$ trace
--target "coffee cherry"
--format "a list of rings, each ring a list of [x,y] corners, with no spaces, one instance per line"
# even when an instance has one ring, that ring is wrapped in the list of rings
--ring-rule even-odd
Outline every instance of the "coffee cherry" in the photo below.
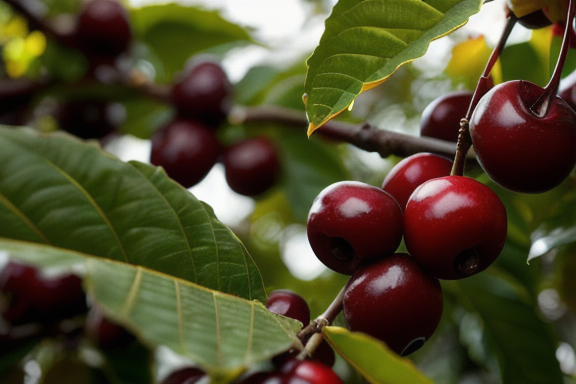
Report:
[[[54,322],[80,314],[85,313],[87,309],[85,295],[82,285],[82,280],[76,275],[68,273],[52,277],[45,276],[35,267],[11,260],[4,268],[0,274],[0,290],[9,297],[10,304],[3,314],[4,318],[12,324],[22,324],[28,322],[40,322],[45,323]]]
[[[394,198],[382,189],[359,182],[349,181],[342,181],[325,188],[315,199],[309,213],[307,224],[307,233],[310,244],[318,259],[330,269],[343,274],[351,274],[363,263],[376,258],[386,257],[394,253],[402,240],[402,210]]]
[[[176,80],[173,86],[171,94],[172,103],[181,115],[202,119],[212,125],[216,125],[222,121],[226,116],[228,112],[232,86],[220,64],[214,61],[201,58],[197,58]]]
[[[432,275],[441,279],[458,279],[467,277],[482,271],[492,264],[500,253],[505,243],[507,231],[507,220],[505,208],[499,198],[490,188],[471,178],[460,176],[449,176],[429,180],[416,189],[409,199],[404,216],[404,240],[409,253]]]
[[[399,253],[389,257],[364,266],[353,274],[346,284],[343,302],[344,315],[348,328],[352,331],[365,333],[387,344],[390,349],[399,354],[405,356],[419,349],[432,335],[440,322],[443,308],[443,301],[441,287],[439,281],[425,272],[412,257],[404,253]]]
[[[177,118],[169,123],[152,137],[151,163],[162,167],[170,177],[186,188],[193,186],[202,180],[212,168],[220,156],[221,146],[213,130],[209,128],[203,123],[193,120]]]
[[[272,187],[276,182],[278,178],[280,170],[280,163],[274,146],[270,140],[264,137],[258,137],[241,141],[235,144],[226,150],[223,161],[227,183],[233,191],[246,196],[256,196],[260,195]]]
[[[54,116],[58,122],[60,129],[80,138],[85,139],[100,139],[114,132],[124,119],[125,113],[123,107],[119,104],[110,103],[98,100],[75,100],[66,102],[55,108]]]
[[[310,311],[307,301],[299,295],[287,289],[282,289],[280,290],[276,290],[271,292],[267,299],[267,303],[266,304],[267,308],[270,312],[295,319],[301,322],[305,326],[309,324],[310,320]]]
[[[429,153],[417,153],[417,154],[407,157],[402,160],[392,168],[383,181],[382,185],[382,189],[394,197],[404,211],[408,200],[413,191],[420,185],[426,181],[434,178],[446,176],[450,174],[452,167],[452,160],[445,157]]]
[[[79,42],[83,49],[115,56],[125,52],[131,42],[132,35],[128,13],[124,6],[117,1],[113,0],[91,0],[82,8],[78,17],[77,30],[76,32]]]
[[[440,97],[431,102],[423,111],[420,124],[420,135],[457,143],[460,127],[460,120],[465,117],[472,99],[472,93],[468,91],[456,91]]]
[[[539,193],[547,191],[557,186],[570,174],[576,163],[576,113],[561,97],[553,96],[547,112],[542,116],[533,108],[545,90],[531,82],[515,80],[500,84],[484,95],[473,112],[470,122],[470,132],[478,161],[486,173],[497,183],[510,190],[522,193]]]
[[[93,342],[95,346],[103,350],[113,350],[122,348],[128,346],[136,337],[125,328],[119,324],[112,321],[105,316],[101,309],[95,307],[92,308],[87,317],[86,326],[86,334]]]
[[[286,383],[319,384],[324,384],[328,383],[335,384],[342,384],[342,381],[332,369],[318,362],[313,361],[292,359],[288,361],[282,366],[278,370],[281,375],[286,378],[290,378],[301,379],[302,381],[295,380],[293,381],[287,380]]]
[[[200,369],[196,367],[186,367],[178,369],[172,372],[166,377],[162,380],[160,384],[193,384],[206,376],[205,372]]]

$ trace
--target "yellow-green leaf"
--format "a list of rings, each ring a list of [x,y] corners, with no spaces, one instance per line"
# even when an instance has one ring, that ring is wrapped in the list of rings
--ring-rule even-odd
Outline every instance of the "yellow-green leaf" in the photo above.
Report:
[[[402,65],[424,55],[431,41],[447,34],[465,24],[469,17],[478,12],[483,0],[340,0],[334,7],[332,13],[326,21],[324,33],[317,48],[309,59],[304,98],[309,122],[308,135],[312,134],[315,130],[335,116],[348,108],[360,93],[382,83]]]
[[[414,365],[410,359],[401,357],[392,351],[383,343],[363,333],[354,333],[340,327],[328,327],[324,329],[324,335],[331,346],[349,363],[372,384],[395,384],[399,383],[422,384],[430,384],[433,382],[421,373]]]

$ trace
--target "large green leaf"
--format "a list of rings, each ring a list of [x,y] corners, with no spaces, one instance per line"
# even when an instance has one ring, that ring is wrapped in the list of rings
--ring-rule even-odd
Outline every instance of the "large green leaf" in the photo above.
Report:
[[[297,321],[270,313],[263,304],[213,290],[139,266],[104,259],[51,246],[4,239],[0,239],[0,250],[8,251],[11,256],[41,265],[62,266],[81,264],[85,271],[85,286],[89,294],[111,319],[127,327],[143,341],[153,346],[164,345],[181,355],[191,359],[212,376],[212,383],[226,383],[254,364],[266,360],[292,346],[302,347],[296,336],[302,325]]]
[[[456,281],[444,282],[443,286],[447,292],[455,293],[471,312],[480,320],[484,334],[491,348],[492,356],[496,357],[499,364],[502,383],[563,383],[562,374],[555,354],[557,342],[556,338],[549,324],[545,323],[537,311],[537,306],[529,296],[527,291],[508,276],[501,276],[485,272],[469,278]]]
[[[140,163],[125,163],[102,151],[96,144],[87,144],[66,134],[40,135],[31,130],[0,127],[0,237],[31,243],[40,243],[141,266],[187,280],[209,288],[237,295],[249,299],[265,300],[265,291],[259,271],[243,245],[230,229],[217,220],[211,208],[197,199],[188,191],[167,177],[163,169]]]
[[[224,19],[218,12],[205,10],[195,7],[182,5],[174,3],[152,5],[132,10],[131,19],[136,36],[142,41],[151,47],[164,66],[164,70],[169,74],[168,78],[161,80],[171,81],[170,75],[182,69],[186,60],[196,53],[221,45],[230,43],[239,44],[253,42],[248,32],[243,28]]]
[[[323,332],[331,346],[372,384],[391,384],[400,383],[423,384],[430,384],[433,382],[421,373],[408,358],[402,358],[387,348],[385,344],[363,333],[353,333],[341,327],[327,327]]]
[[[325,31],[318,46],[308,61],[308,72],[305,84],[305,101],[310,124],[308,132],[310,134],[330,119],[348,108],[360,93],[383,82],[402,65],[424,55],[431,41],[445,35],[464,24],[470,16],[478,12],[483,0],[340,0],[335,6],[332,13],[326,21]]]

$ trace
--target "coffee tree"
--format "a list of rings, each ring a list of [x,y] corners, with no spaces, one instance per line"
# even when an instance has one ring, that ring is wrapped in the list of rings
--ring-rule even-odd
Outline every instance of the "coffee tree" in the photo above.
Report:
[[[576,382],[576,283],[576,177],[576,121],[574,0],[341,0],[332,5],[320,0],[303,2],[311,19],[322,16],[325,28],[315,49],[279,63],[253,65],[238,79],[232,79],[224,64],[244,47],[265,46],[250,30],[202,7],[175,3],[136,6],[114,0],[5,0],[0,2],[0,305],[0,382],[5,383],[253,383],[571,383]],[[253,210],[241,220],[226,225],[194,192],[219,167],[230,190],[252,202]],[[469,19],[490,9],[505,23],[490,22],[489,29],[501,28],[496,42],[461,32]],[[124,161],[115,155],[129,143],[125,138],[138,138],[150,148],[146,161]],[[295,260],[318,263],[323,271],[307,281],[290,270]],[[309,261],[285,245],[292,232],[305,237]],[[443,42],[451,49],[430,65],[429,46]],[[525,40],[511,39],[512,32],[522,31]]]

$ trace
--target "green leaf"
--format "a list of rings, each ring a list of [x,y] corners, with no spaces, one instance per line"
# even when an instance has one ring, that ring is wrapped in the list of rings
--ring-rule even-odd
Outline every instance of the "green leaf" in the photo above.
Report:
[[[563,383],[562,374],[558,361],[555,356],[557,340],[551,329],[550,324],[544,322],[537,310],[537,306],[529,296],[527,291],[508,276],[500,276],[492,274],[487,271],[472,277],[456,281],[444,282],[443,287],[459,296],[461,303],[479,318],[493,354],[498,360],[500,368],[501,379],[503,383]]]
[[[325,31],[318,46],[308,61],[308,72],[305,84],[306,107],[310,124],[308,132],[310,134],[330,119],[348,108],[360,93],[382,83],[402,65],[424,55],[431,41],[449,33],[464,24],[470,16],[478,12],[483,0],[433,0],[429,1],[415,0],[340,0],[334,7],[331,16],[326,20]]]
[[[168,177],[162,169],[136,162],[126,163],[104,152],[96,144],[89,144],[62,133],[42,135],[25,128],[13,129],[0,126],[0,223],[0,237],[31,243],[39,243],[145,267],[193,282],[206,287],[252,299],[265,300],[265,291],[259,271],[243,245],[230,229],[217,220],[212,209]]]
[[[205,288],[195,284],[142,267],[96,257],[47,245],[33,244],[19,241],[0,239],[0,249],[8,251],[11,256],[31,262],[47,265],[74,265],[80,263],[85,267],[85,286],[89,294],[111,319],[125,326],[145,342],[154,346],[164,345],[181,355],[191,359],[212,376],[212,383],[227,383],[253,364],[266,360],[292,346],[303,348],[296,336],[302,325],[297,321],[270,313],[263,304]]]
[[[410,359],[401,357],[387,348],[385,344],[363,333],[353,333],[341,327],[325,327],[324,334],[328,342],[337,352],[372,384],[391,384],[400,383],[423,384],[432,384],[431,380],[423,375],[414,365]]]
[[[133,28],[138,39],[151,47],[163,64],[166,72],[170,75],[182,69],[187,59],[201,51],[225,44],[244,44],[252,42],[250,35],[245,29],[224,19],[218,12],[208,11],[193,7],[173,3],[168,4],[152,5],[132,10],[131,19]],[[163,80],[170,81],[171,77]]]

